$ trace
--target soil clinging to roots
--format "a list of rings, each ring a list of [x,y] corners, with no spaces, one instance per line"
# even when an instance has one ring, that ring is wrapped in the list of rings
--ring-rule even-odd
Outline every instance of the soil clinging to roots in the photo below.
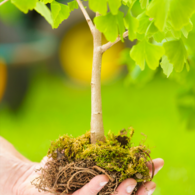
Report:
[[[115,136],[111,133],[108,134],[108,137],[105,143],[99,142],[96,144],[90,144],[90,133],[88,132],[83,136],[76,138],[70,137],[66,135],[60,137],[57,141],[52,143],[51,147],[48,152],[49,159],[45,166],[37,171],[42,171],[39,177],[32,181],[32,184],[40,191],[48,191],[55,194],[71,194],[85,185],[94,177],[101,174],[104,174],[108,176],[109,180],[108,184],[99,192],[99,195],[113,194],[117,193],[116,189],[121,182],[127,178],[133,178],[138,182],[133,194],[134,195],[141,185],[147,181],[151,181],[154,173],[154,165],[152,172],[152,177],[150,177],[149,170],[147,166],[147,162],[151,161],[149,154],[150,152],[145,146],[141,145],[135,147],[131,146],[131,140],[133,133],[133,129],[132,128],[128,137],[127,135],[127,131],[121,131],[119,135]]]

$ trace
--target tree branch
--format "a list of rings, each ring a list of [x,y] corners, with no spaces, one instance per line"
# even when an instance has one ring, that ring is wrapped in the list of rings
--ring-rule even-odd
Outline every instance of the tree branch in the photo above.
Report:
[[[87,12],[82,3],[81,0],[77,0],[77,2],[86,20],[92,33],[93,36],[94,32],[94,28],[95,28],[93,23]]]
[[[0,6],[7,2],[9,0],[4,0],[4,1],[0,3]]]
[[[103,47],[101,47],[102,53],[103,53],[115,44],[119,42],[121,39],[122,38],[118,37],[115,42],[109,42],[101,46]],[[125,33],[124,31],[123,38],[124,38],[128,36],[128,31],[126,31]]]

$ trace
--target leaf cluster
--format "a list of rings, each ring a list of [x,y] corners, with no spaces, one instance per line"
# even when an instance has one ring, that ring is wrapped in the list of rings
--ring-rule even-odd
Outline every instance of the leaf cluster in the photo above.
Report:
[[[128,137],[126,134],[120,134],[116,136],[111,132],[108,133],[107,138],[105,142],[98,142],[95,144],[90,144],[90,131],[81,136],[76,138],[66,135],[59,138],[56,142],[52,142],[50,148],[48,152],[48,156],[55,159],[64,154],[66,158],[69,162],[80,160],[88,160],[96,162],[97,166],[98,166],[108,171],[113,171],[120,172],[121,175],[120,180],[121,181],[127,178],[133,177],[139,182],[146,181],[150,181],[149,170],[146,164],[150,159],[148,157],[148,153],[150,152],[144,145],[140,145],[135,147],[132,146],[131,141],[134,130],[132,128]],[[135,175],[139,173],[142,177],[138,179]]]
[[[78,8],[78,4],[77,4],[76,0],[74,0],[66,4],[53,0],[11,0],[11,2],[23,12],[27,14],[29,10],[35,10],[46,19],[46,20],[52,27],[53,28],[58,28],[61,23],[69,17],[71,11]]]
[[[104,34],[108,41],[114,42],[119,35],[123,42],[123,34],[127,29],[129,33],[128,37],[131,42],[136,39],[138,40],[136,45],[134,45],[130,52],[130,58],[134,61],[134,65],[138,65],[142,71],[147,66],[154,71],[160,64],[165,74],[169,76],[173,70],[180,73],[184,68],[185,65],[188,71],[193,64],[189,64],[190,53],[195,53],[194,47],[192,45],[195,39],[191,34],[193,31],[195,22],[193,15],[195,11],[195,1],[191,0],[151,0],[113,0],[111,5],[110,0],[103,0],[99,1],[93,0],[89,0],[89,6],[94,12],[98,12],[102,15],[95,18],[94,22],[99,30]],[[141,8],[137,15],[134,14],[134,7],[139,4]]]
[[[94,22],[97,29],[103,33],[108,41],[113,42],[120,36],[121,40],[124,41],[123,34],[127,29],[129,41],[138,40],[136,45],[134,45],[130,52],[130,57],[134,62],[134,66],[138,65],[142,71],[147,66],[154,71],[160,64],[165,74],[169,76],[174,69],[177,72],[181,72],[186,67],[188,71],[192,66],[191,60],[194,60],[195,50],[194,44],[195,40],[194,36],[195,28],[195,16],[193,15],[195,11],[195,0],[123,0],[83,0],[88,2],[89,7],[93,12],[97,12],[101,15],[94,18]],[[50,23],[53,28],[57,28],[61,22],[69,17],[71,11],[78,8],[78,5],[76,0],[69,1],[68,3],[61,3],[54,0],[11,0],[11,2],[17,6],[20,10],[26,13],[30,10],[34,9],[44,17]],[[141,8],[136,12],[134,11],[137,6]]]

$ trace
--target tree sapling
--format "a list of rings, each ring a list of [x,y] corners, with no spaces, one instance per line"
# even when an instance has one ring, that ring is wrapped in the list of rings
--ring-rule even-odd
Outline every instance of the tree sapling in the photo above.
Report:
[[[132,66],[138,65],[142,71],[147,66],[154,71],[160,64],[167,77],[174,70],[178,72],[182,71],[185,65],[189,70],[190,52],[193,47],[190,42],[191,37],[187,35],[194,29],[193,25],[195,22],[190,20],[195,10],[195,0],[171,0],[167,1],[157,0],[119,0],[84,0],[89,2],[89,7],[94,13],[94,17],[93,22],[89,16],[88,13],[81,0],[72,0],[65,4],[52,0],[9,0],[26,14],[29,10],[35,10],[39,13],[50,23],[53,28],[57,28],[62,21],[68,18],[70,12],[79,7],[85,18],[93,37],[93,59],[91,85],[91,128],[89,132],[76,138],[66,135],[62,136],[57,141],[52,142],[48,154],[49,159],[45,166],[41,170],[41,175],[32,182],[39,190],[48,191],[55,193],[72,193],[86,184],[95,176],[99,174],[105,174],[109,177],[110,181],[98,194],[111,194],[115,192],[118,185],[127,178],[132,178],[136,179],[138,183],[133,193],[134,195],[141,184],[152,179],[154,174],[154,166],[150,176],[147,164],[151,159],[149,153],[151,152],[143,145],[133,146],[131,141],[134,131],[132,128],[120,131],[119,135],[114,135],[111,131],[105,138],[102,116],[101,85],[101,64],[103,54],[113,45],[127,37],[131,41],[137,40],[137,44],[132,47],[129,56],[134,63]],[[140,3],[142,10],[138,15],[133,15],[133,7],[136,2]],[[109,42],[102,45],[102,33]],[[4,0],[0,5],[4,4],[8,0]]]

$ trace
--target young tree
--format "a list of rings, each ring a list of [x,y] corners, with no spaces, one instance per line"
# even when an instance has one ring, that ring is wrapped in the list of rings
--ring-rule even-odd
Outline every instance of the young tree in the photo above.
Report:
[[[51,24],[52,28],[58,28],[61,22],[68,18],[70,14],[70,12],[79,7],[83,14],[88,24],[93,36],[94,49],[93,50],[93,63],[91,83],[91,143],[96,143],[97,140],[105,141],[102,114],[101,89],[101,67],[102,55],[112,46],[119,41],[124,41],[125,36],[131,41],[137,40],[137,44],[133,46],[129,54],[131,59],[143,70],[147,66],[154,71],[160,64],[166,76],[169,76],[174,69],[177,72],[181,72],[185,66],[188,71],[195,66],[195,49],[194,45],[195,39],[194,35],[195,31],[195,18],[193,14],[195,11],[195,0],[138,0],[143,11],[137,16],[133,16],[132,9],[137,0],[83,0],[88,2],[89,8],[96,14],[92,22],[81,0],[73,0],[65,4],[58,2],[55,0],[10,0],[18,8],[25,13],[34,9],[39,13]],[[102,45],[101,36],[102,38],[102,32],[108,41],[108,43]],[[9,0],[3,0],[0,4],[1,5]],[[50,8],[47,7],[49,3]]]

